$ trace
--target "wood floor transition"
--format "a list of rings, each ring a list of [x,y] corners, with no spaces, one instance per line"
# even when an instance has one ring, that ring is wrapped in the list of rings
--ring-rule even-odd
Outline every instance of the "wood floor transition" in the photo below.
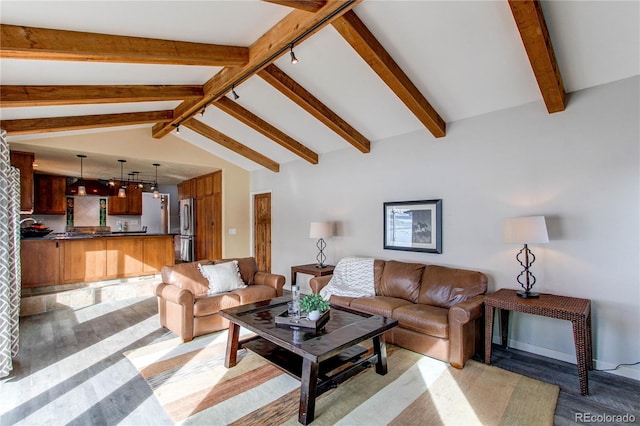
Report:
[[[159,327],[155,298],[140,297],[95,304],[79,309],[62,309],[22,318],[20,353],[14,361],[14,369],[10,377],[0,380],[0,424],[103,425],[168,425],[172,423],[152,394],[148,385],[124,356],[123,352],[155,342],[173,338],[173,334]],[[640,423],[640,382],[608,373],[595,371],[589,373],[591,395],[580,397],[575,365],[515,350],[494,349],[494,364],[503,368],[546,381],[558,384],[561,388],[555,419],[557,425],[575,424],[575,413],[607,414],[612,415],[630,413]]]

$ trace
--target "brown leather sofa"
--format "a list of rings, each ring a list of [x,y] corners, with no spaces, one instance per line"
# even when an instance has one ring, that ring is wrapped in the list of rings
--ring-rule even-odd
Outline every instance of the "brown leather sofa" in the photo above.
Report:
[[[487,277],[481,272],[431,265],[393,261],[374,260],[374,276],[375,296],[357,298],[331,295],[330,303],[396,319],[399,325],[385,334],[385,339],[389,343],[448,362],[456,368],[463,368],[466,361],[473,356],[476,349],[481,350],[483,341],[483,301],[487,288]],[[331,276],[311,278],[310,285],[313,292],[318,293],[330,280]]]
[[[243,258],[216,260],[205,260],[162,267],[161,274],[163,282],[157,285],[154,290],[158,301],[158,308],[161,325],[178,335],[186,342],[198,336],[228,328],[228,321],[217,313],[222,309],[282,296],[285,276],[273,274],[258,271],[256,262],[253,257]],[[208,280],[200,273],[197,264],[208,265],[226,262],[237,259],[241,278],[248,287],[208,296]]]

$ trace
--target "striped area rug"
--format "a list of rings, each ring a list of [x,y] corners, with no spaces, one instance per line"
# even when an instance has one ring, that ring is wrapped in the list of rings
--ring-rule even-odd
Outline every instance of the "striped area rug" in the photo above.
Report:
[[[388,374],[380,377],[372,367],[321,396],[317,399],[314,425],[552,425],[559,387],[470,360],[462,370],[454,369],[447,364],[388,344]],[[125,354],[152,388],[155,395],[170,417],[178,424],[237,425],[297,425],[300,382],[246,349],[239,350],[237,366],[228,370],[224,366],[227,331],[201,337],[185,344],[179,339],[168,340],[131,351]]]

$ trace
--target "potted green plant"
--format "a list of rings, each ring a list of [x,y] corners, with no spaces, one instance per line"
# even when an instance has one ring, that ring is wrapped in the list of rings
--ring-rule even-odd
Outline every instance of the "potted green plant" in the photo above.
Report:
[[[302,297],[300,303],[301,310],[307,312],[309,320],[314,321],[320,318],[321,313],[328,310],[330,306],[329,302],[325,301],[320,294],[309,294]]]

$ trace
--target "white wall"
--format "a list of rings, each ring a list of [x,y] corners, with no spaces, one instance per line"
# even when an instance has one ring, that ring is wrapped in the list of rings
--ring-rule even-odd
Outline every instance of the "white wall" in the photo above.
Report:
[[[542,101],[448,124],[447,137],[436,140],[425,130],[372,143],[372,153],[363,155],[351,147],[320,156],[319,165],[313,166],[301,160],[283,165],[279,174],[261,170],[251,174],[251,193],[272,191],[272,271],[289,277],[291,265],[315,262],[315,242],[307,237],[310,221],[337,221],[342,235],[328,240],[328,261],[334,263],[346,255],[366,255],[380,258],[434,263],[484,271],[490,278],[490,292],[500,288],[520,288],[514,279],[521,269],[514,258],[519,248],[502,242],[502,222],[507,216],[546,215],[551,242],[547,245],[532,246],[537,258],[532,270],[539,280],[534,290],[592,299],[595,356],[599,369],[640,360],[639,326],[640,322],[640,212],[639,109],[640,77],[636,77],[570,94],[566,111],[548,115]],[[443,199],[443,254],[431,254],[382,250],[383,201]],[[512,346],[576,363],[570,322],[514,313],[510,337]],[[640,379],[639,367],[621,369],[621,374]]]

